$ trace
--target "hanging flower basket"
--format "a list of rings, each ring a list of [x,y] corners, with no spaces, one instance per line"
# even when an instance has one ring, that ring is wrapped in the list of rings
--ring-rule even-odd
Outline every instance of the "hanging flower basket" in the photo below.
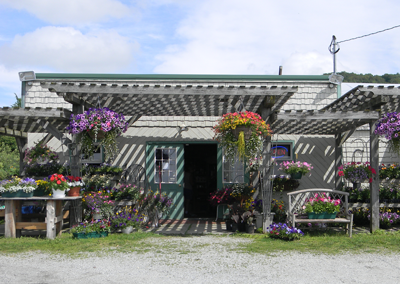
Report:
[[[235,135],[236,139],[239,139],[240,132],[243,132],[245,141],[246,140],[249,140],[251,136],[252,132],[252,129],[250,127],[244,126],[239,126],[232,130],[234,135]]]
[[[270,127],[261,117],[261,116],[256,113],[246,111],[242,112],[228,113],[223,116],[213,128],[215,134],[214,139],[220,143],[219,145],[225,149],[225,155],[228,159],[233,160],[237,156],[242,160],[248,161],[253,158],[259,156],[262,151],[264,138],[272,134]]]
[[[372,183],[373,177],[376,176],[376,170],[371,167],[369,162],[362,163],[360,162],[350,162],[352,163],[347,163],[338,167],[339,170],[338,175],[343,177],[350,182],[355,183],[360,183],[367,182]]]
[[[400,155],[400,113],[393,112],[385,114],[382,118],[377,121],[374,133],[385,137],[388,141],[388,145],[390,150]]]
[[[118,151],[116,138],[118,137],[127,130],[128,124],[125,120],[124,116],[104,107],[105,108],[91,108],[82,114],[75,115],[71,115],[70,123],[66,130],[71,134],[79,134],[78,139],[81,145],[81,151],[88,157],[92,156],[94,151],[95,151],[100,147],[104,147],[106,159],[114,156]]]

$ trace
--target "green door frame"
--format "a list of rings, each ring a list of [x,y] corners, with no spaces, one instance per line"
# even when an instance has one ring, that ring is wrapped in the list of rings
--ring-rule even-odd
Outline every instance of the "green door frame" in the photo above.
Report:
[[[184,170],[184,144],[217,144],[217,142],[209,141],[194,142],[188,141],[171,142],[155,141],[148,141],[146,144],[146,173],[150,187],[153,192],[159,192],[159,183],[156,184],[154,175],[155,171],[154,167],[155,163],[155,149],[160,148],[177,148],[177,157],[176,164],[177,162],[176,183],[162,183],[161,187],[163,192],[167,193],[171,198],[172,196],[174,202],[173,209],[168,216],[164,216],[164,218],[175,219],[184,219],[184,196],[183,192]],[[222,149],[217,146],[217,189],[223,189],[222,164]]]

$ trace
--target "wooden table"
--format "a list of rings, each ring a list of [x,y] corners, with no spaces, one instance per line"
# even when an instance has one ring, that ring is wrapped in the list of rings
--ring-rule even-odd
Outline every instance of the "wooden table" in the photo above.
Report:
[[[45,197],[11,197],[13,198],[0,197],[0,200],[5,200],[5,238],[15,238],[21,236],[21,229],[30,230],[47,230],[46,237],[49,239],[55,239],[57,235],[60,235],[63,224],[62,203],[64,201],[73,201],[83,198],[80,196],[68,196],[61,198],[56,198],[49,196]],[[39,201],[41,200],[46,201],[46,218],[45,222],[22,222],[22,213],[21,209],[22,205],[22,201]],[[18,216],[15,212],[18,211]]]

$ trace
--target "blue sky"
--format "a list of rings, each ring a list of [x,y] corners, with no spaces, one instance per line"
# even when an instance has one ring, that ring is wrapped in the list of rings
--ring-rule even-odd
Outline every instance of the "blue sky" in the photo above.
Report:
[[[0,0],[0,106],[9,106],[15,102],[15,93],[20,97],[21,87],[17,72],[24,71],[63,73],[162,74],[278,74],[279,66],[283,66],[283,74],[317,75],[333,71],[332,56],[327,49],[334,34],[341,41],[400,25],[397,14],[400,9],[400,2],[389,0],[338,0],[334,2],[317,0],[294,1],[252,0],[130,0]],[[400,68],[400,27],[376,35],[341,43],[337,58],[337,71],[375,74],[398,73]]]

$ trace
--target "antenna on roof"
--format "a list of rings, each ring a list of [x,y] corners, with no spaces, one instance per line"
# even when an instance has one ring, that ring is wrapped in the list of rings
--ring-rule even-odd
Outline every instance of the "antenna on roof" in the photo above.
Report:
[[[330,82],[335,84],[339,84],[343,81],[344,77],[340,75],[336,74],[336,53],[339,52],[340,48],[338,43],[336,42],[336,38],[334,34],[332,37],[332,40],[328,48],[330,52],[333,56],[333,73],[329,76],[329,80]]]

